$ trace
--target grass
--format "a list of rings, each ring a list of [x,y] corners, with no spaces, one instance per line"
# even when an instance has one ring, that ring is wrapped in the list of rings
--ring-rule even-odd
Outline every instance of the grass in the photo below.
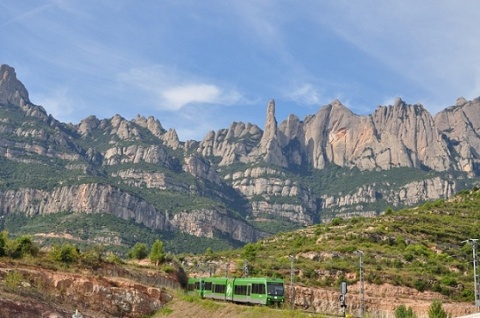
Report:
[[[358,283],[359,261],[358,249],[364,251],[364,274],[367,282],[377,284],[389,283],[394,285],[415,288],[420,291],[435,291],[447,296],[453,301],[473,301],[473,291],[472,246],[463,242],[466,238],[480,238],[480,190],[472,190],[463,192],[447,201],[441,200],[427,203],[418,207],[393,211],[379,217],[369,218],[336,219],[330,223],[317,225],[292,232],[282,233],[248,246],[248,254],[253,256],[249,262],[249,271],[251,276],[266,276],[281,277],[289,282],[290,266],[289,255],[295,255],[295,283],[306,286],[337,288],[342,277],[349,277],[348,284]],[[209,255],[211,261],[241,263],[245,254],[245,248]],[[233,275],[242,275],[242,271],[239,267]]]
[[[201,318],[206,317],[253,318],[294,318],[321,317],[321,315],[308,313],[296,310],[291,310],[288,308],[274,308],[263,306],[252,306],[236,304],[220,301],[216,301],[208,299],[202,299],[198,296],[194,294],[186,294],[182,291],[177,291],[174,295],[174,300],[159,311],[153,317],[157,318],[162,317],[197,317],[196,314]]]

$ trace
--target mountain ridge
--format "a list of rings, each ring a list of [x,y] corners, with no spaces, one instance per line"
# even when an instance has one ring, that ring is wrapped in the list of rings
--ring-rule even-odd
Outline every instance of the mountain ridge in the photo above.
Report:
[[[227,128],[207,133],[203,140],[180,141],[174,129],[165,130],[157,118],[139,116],[129,121],[118,114],[109,119],[99,119],[92,115],[75,124],[61,123],[46,112],[44,108],[31,103],[26,89],[16,77],[15,69],[2,64],[0,78],[0,159],[2,163],[0,189],[0,214],[7,216],[18,212],[33,216],[66,211],[89,213],[108,213],[162,232],[178,231],[196,236],[229,240],[239,243],[251,242],[285,228],[293,228],[329,220],[335,216],[374,215],[381,213],[389,206],[399,207],[450,196],[460,190],[478,183],[480,150],[480,97],[470,101],[460,98],[456,104],[432,116],[421,104],[409,105],[399,98],[391,106],[379,106],[371,115],[356,115],[336,100],[301,120],[293,114],[279,124],[276,119],[274,99],[268,102],[264,129],[250,123],[234,122]],[[83,207],[78,198],[79,189],[98,189],[83,197]]]

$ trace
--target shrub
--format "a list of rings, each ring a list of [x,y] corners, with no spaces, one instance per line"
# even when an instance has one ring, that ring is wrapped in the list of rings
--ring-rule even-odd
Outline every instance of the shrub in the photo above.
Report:
[[[426,282],[423,280],[419,279],[414,281],[414,288],[421,292],[425,291],[427,287],[427,282]]]
[[[9,290],[15,290],[22,279],[22,275],[17,271],[9,271],[6,276],[5,279],[4,283],[6,288]]]
[[[252,262],[255,260],[257,253],[257,249],[258,251],[257,245],[253,243],[248,243],[243,247],[243,251],[242,256],[250,262]]]
[[[144,243],[136,243],[133,247],[128,253],[128,257],[132,259],[136,259],[138,260],[145,259],[148,255],[148,249],[146,244]]]
[[[56,245],[55,244],[50,252],[50,256],[53,261],[61,262],[66,263],[72,263],[77,261],[80,255],[80,254],[77,248],[71,244],[67,243],[68,244],[63,244],[62,246]]]
[[[440,301],[436,300],[435,301],[434,300],[429,308],[428,315],[429,318],[447,318],[448,316],[447,314],[442,307],[442,303]]]
[[[8,232],[4,231],[3,231],[1,232],[0,233],[0,257],[6,255],[5,248],[7,243],[8,237]]]
[[[106,257],[106,261],[110,263],[118,264],[122,264],[123,262],[121,258],[117,255],[112,252],[109,252]]]
[[[310,268],[306,268],[303,272],[304,277],[309,278],[314,278],[315,276],[316,275],[314,270]]]
[[[342,225],[343,219],[339,217],[335,218],[334,218],[331,223],[332,226],[339,226],[341,223]]]
[[[18,244],[18,253],[20,257],[24,257],[28,255],[32,256],[36,256],[37,255],[39,251],[39,247],[35,244],[30,236],[21,236],[16,239],[16,241]]]
[[[162,270],[166,273],[170,274],[175,272],[175,268],[171,265],[163,265],[162,268]]]
[[[408,310],[404,304],[401,305],[395,309],[395,318],[416,318],[417,316],[413,311],[411,307],[408,308]]]

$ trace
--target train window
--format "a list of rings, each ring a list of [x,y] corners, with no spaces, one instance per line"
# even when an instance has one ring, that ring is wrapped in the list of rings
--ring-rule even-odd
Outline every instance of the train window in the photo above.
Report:
[[[247,295],[247,286],[243,285],[236,285],[235,288],[235,295]]]
[[[204,285],[204,289],[208,291],[211,291],[212,289],[212,283],[210,282],[205,282]]]
[[[263,284],[252,284],[252,294],[265,294],[265,285]]]
[[[224,294],[225,292],[225,285],[215,285],[214,288],[214,293],[219,293]]]
[[[282,283],[271,283],[267,282],[267,285],[268,295],[284,296],[284,287]]]

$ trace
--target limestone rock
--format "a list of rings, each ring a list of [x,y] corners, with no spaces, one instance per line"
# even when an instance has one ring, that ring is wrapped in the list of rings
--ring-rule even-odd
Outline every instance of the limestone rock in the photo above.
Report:
[[[262,158],[265,163],[283,167],[287,167],[288,165],[287,161],[280,144],[277,127],[277,122],[275,116],[275,104],[274,100],[270,100],[268,104],[267,111],[267,115],[264,132],[260,141],[258,145],[254,151],[249,155],[254,158],[258,157]]]
[[[451,141],[450,144],[452,148],[457,169],[461,171],[469,172],[473,173],[480,163],[480,97],[468,102],[463,98],[459,98],[454,106],[449,107],[437,114],[434,119],[437,126],[443,135]]]

